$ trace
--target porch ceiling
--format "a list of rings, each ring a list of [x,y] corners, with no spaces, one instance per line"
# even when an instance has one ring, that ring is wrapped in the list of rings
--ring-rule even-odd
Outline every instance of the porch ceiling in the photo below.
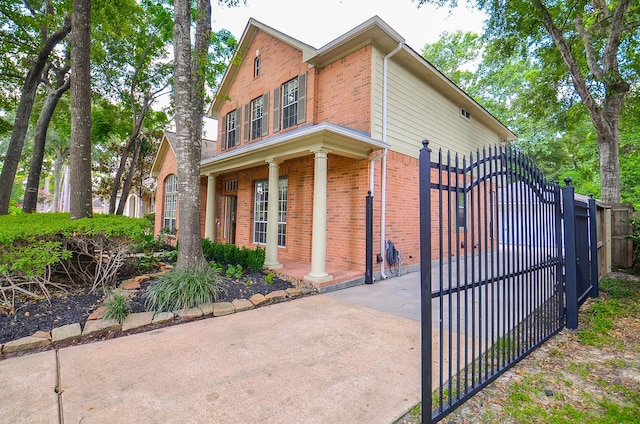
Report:
[[[311,154],[320,149],[326,150],[330,153],[356,159],[365,159],[371,151],[390,147],[385,143],[371,138],[364,133],[327,123],[310,125],[263,139],[257,142],[246,144],[205,160],[201,161],[201,175],[216,174],[232,170],[244,169],[265,164],[272,160],[282,161]]]

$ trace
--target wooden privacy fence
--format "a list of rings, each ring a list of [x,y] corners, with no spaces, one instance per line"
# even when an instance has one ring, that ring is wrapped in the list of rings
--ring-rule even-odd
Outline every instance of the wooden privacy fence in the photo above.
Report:
[[[618,267],[627,268],[633,266],[633,244],[631,240],[626,237],[632,233],[632,226],[630,222],[634,214],[633,206],[629,204],[620,204],[611,206],[611,264]]]

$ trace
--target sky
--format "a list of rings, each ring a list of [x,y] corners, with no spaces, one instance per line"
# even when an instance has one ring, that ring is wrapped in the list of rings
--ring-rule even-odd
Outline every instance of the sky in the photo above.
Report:
[[[419,8],[414,0],[247,0],[247,4],[231,8],[219,5],[217,0],[212,2],[212,30],[228,29],[236,38],[240,38],[249,19],[253,18],[271,27],[314,47],[319,48],[377,14],[406,40],[407,44],[419,53],[426,43],[432,43],[438,40],[443,31],[453,32],[457,30],[481,32],[484,15],[460,5],[451,12],[448,7],[437,8],[428,4]]]

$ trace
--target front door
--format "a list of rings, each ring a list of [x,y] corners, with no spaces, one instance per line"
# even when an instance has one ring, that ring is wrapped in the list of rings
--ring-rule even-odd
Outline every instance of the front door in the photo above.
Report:
[[[219,221],[218,228],[218,235],[217,240],[224,243],[235,244],[236,221],[237,203],[237,195],[219,195],[218,200]]]

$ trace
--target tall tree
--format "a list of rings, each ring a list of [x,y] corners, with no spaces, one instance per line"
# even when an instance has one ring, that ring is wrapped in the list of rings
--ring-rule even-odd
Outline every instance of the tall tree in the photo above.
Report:
[[[586,109],[597,135],[602,200],[609,203],[618,203],[620,199],[619,126],[624,99],[631,87],[630,82],[638,78],[637,57],[638,34],[637,30],[640,25],[640,4],[633,0],[579,0],[575,1],[517,0],[494,2],[483,0],[472,0],[476,6],[487,13],[487,37],[507,55],[517,52],[535,56],[542,66],[563,70],[563,72],[546,72],[547,76],[554,75],[557,82],[570,76],[573,91]],[[457,0],[419,0],[420,5],[426,3],[457,5]]]
[[[174,81],[175,105],[177,173],[178,179],[178,225],[179,231],[178,235],[180,248],[177,263],[177,269],[203,265],[204,261],[201,243],[200,222],[200,163],[202,116],[204,105],[204,68],[208,51],[211,28],[211,6],[209,0],[198,0],[195,42],[195,46],[192,53],[191,38],[191,7],[189,0],[175,0],[174,5],[174,26],[173,31],[174,53]]]
[[[65,92],[69,90],[70,86],[70,80],[68,77],[70,66],[67,56],[63,62],[52,66],[52,73],[55,80],[55,85],[47,80],[43,81],[47,89],[47,96],[36,125],[36,129],[34,137],[34,145],[31,163],[25,193],[22,210],[26,213],[30,213],[35,211],[37,206],[38,196],[42,166],[45,154],[45,147],[48,127],[60,99]]]
[[[91,141],[91,80],[90,65],[91,43],[90,39],[91,29],[91,0],[73,0],[71,50],[71,66],[73,70],[71,81],[71,134],[70,149],[71,153],[70,164],[70,190],[71,194],[70,209],[71,219],[78,219],[92,216]]]
[[[24,65],[9,69],[3,63],[3,77],[17,77],[21,71],[26,70],[26,75],[22,77],[23,82],[20,91],[18,104],[8,149],[0,175],[0,215],[6,215],[8,211],[12,188],[23,148],[36,93],[41,81],[43,72],[55,48],[71,31],[71,20],[68,15],[64,15],[52,1],[45,1],[40,3],[40,9],[34,9],[29,2],[12,1],[4,2],[0,5],[0,27],[4,47],[9,48],[5,52]],[[10,65],[15,65],[15,61],[9,61]],[[51,32],[52,27],[55,31]]]

